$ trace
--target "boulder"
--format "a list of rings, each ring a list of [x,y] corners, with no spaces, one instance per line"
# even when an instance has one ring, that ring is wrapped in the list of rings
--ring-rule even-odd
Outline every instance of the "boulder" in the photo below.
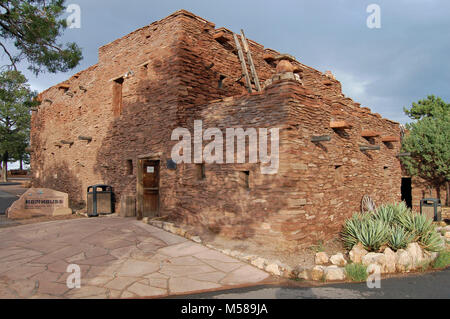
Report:
[[[282,276],[286,278],[295,278],[298,276],[294,274],[294,272],[293,268],[288,265],[284,265],[284,263],[281,267],[280,265]]]
[[[341,252],[330,257],[330,260],[332,264],[340,267],[344,267],[347,263],[347,261],[345,259],[343,254]]]
[[[312,279],[311,272],[310,270],[305,269],[303,270],[298,274],[298,278],[301,279],[306,280],[310,280]]]
[[[263,269],[264,269],[265,263],[266,263],[265,259],[264,259],[260,257],[257,258],[251,261],[251,264],[258,268]]]
[[[7,213],[8,218],[15,219],[28,218],[46,216],[61,216],[59,215],[53,215],[57,209],[65,209],[69,208],[68,194],[50,189],[42,188],[30,188],[16,201],[8,208]],[[65,213],[69,213],[66,209]]]
[[[424,261],[424,255],[422,250],[418,243],[414,242],[409,244],[408,245],[406,249],[411,258],[412,268],[410,269],[415,269],[421,265]]]
[[[281,275],[280,267],[275,263],[270,263],[272,264],[266,265],[268,266],[264,269],[268,272],[274,275],[279,276]]]
[[[198,243],[202,243],[202,241],[200,237],[198,236],[192,236],[190,239],[195,242]]]
[[[329,259],[328,255],[324,252],[317,252],[315,256],[315,264],[318,265],[324,265],[329,263]]]
[[[368,252],[363,246],[361,243],[356,244],[349,253],[350,258],[353,263],[362,263],[362,259]]]
[[[386,258],[384,254],[382,253],[374,253],[373,252],[366,254],[362,259],[362,264],[366,265],[364,266],[369,266],[369,265],[374,263],[380,265],[382,270],[385,268],[386,260]]]
[[[382,270],[383,273],[395,273],[396,271],[396,264],[397,256],[395,252],[393,251],[392,251],[389,247],[384,250],[385,260],[385,266]]]
[[[373,264],[368,265],[366,271],[368,275],[379,274],[383,273],[382,272],[382,269],[380,265],[375,263],[371,263]]]
[[[399,272],[409,272],[412,268],[412,259],[410,255],[407,251],[403,249],[399,249],[396,254],[397,256],[396,266],[396,270]]]
[[[311,271],[311,279],[317,281],[319,281],[323,279],[324,277],[324,271],[325,267],[324,266],[316,265]]]
[[[344,269],[339,267],[335,265],[333,265],[325,268],[324,273],[326,282],[327,281],[332,281],[345,280],[346,277]]]

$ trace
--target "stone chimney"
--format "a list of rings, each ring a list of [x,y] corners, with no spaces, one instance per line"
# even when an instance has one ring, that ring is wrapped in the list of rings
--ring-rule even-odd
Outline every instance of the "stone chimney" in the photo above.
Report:
[[[265,88],[273,83],[285,80],[293,80],[298,82],[303,85],[299,73],[302,72],[301,68],[295,66],[290,62],[296,62],[296,59],[292,56],[288,54],[282,54],[275,57],[275,61],[278,61],[276,69],[276,74],[272,78],[265,81],[264,86]]]

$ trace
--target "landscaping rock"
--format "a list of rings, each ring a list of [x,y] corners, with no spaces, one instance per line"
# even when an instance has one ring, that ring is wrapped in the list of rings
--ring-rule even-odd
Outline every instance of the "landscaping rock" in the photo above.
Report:
[[[381,274],[382,272],[382,268],[379,264],[373,263],[369,265],[368,264],[366,272],[370,275],[375,274]]]
[[[423,263],[424,259],[423,251],[422,250],[418,243],[409,243],[406,250],[407,251],[411,258],[411,269],[415,269]]]
[[[335,265],[327,267],[326,267],[324,272],[325,278],[325,280],[330,281],[346,280],[345,279],[346,277],[344,269],[339,267]]]
[[[381,271],[384,273],[395,273],[396,271],[396,264],[397,256],[395,252],[393,251],[392,251],[389,247],[384,250],[385,260],[385,266],[383,270]]]
[[[362,259],[368,252],[363,246],[361,243],[356,244],[349,253],[350,258],[353,263],[362,263]]]
[[[192,235],[191,240],[197,243],[202,243],[202,241],[200,237],[198,236],[193,236]]]
[[[307,269],[305,269],[299,273],[298,276],[299,279],[307,280],[311,280],[312,279],[311,275],[311,271]]]
[[[412,268],[412,259],[410,255],[407,251],[403,249],[399,249],[396,254],[397,255],[396,270],[399,272],[409,272]]]
[[[169,232],[174,233],[176,232],[175,227],[175,225],[173,223],[165,222],[163,224],[163,229]]]
[[[259,257],[251,261],[251,264],[258,268],[263,269],[264,269],[265,264],[265,260],[263,258]]]
[[[273,263],[274,264],[270,264],[264,269],[268,272],[274,275],[279,276],[281,275],[281,272],[279,266],[277,264]]]
[[[236,257],[242,254],[241,253],[241,252],[233,250],[233,251],[230,252],[230,256],[232,257]]]
[[[328,255],[324,252],[317,252],[315,256],[315,261],[316,265],[324,265],[328,263],[329,263],[329,259]]]
[[[345,259],[343,254],[341,253],[339,253],[332,256],[331,256],[330,260],[332,264],[340,267],[344,267],[347,263],[347,261]]]
[[[386,260],[386,256],[382,253],[376,253],[370,252],[372,253],[369,253],[362,258],[362,262],[365,266],[369,266],[369,265],[374,263],[380,265],[382,272],[384,268],[385,270]]]
[[[311,271],[311,279],[317,281],[319,281],[323,279],[324,277],[324,272],[325,268],[324,266],[316,265]]]

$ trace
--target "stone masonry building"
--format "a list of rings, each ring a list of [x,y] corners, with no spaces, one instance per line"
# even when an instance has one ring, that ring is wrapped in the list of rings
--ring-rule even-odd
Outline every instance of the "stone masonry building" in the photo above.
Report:
[[[340,84],[329,71],[325,74],[253,41],[248,40],[255,67],[263,89],[249,94],[232,32],[181,9],[161,20],[144,27],[100,48],[98,63],[40,94],[41,105],[33,111],[31,137],[33,183],[35,187],[45,187],[69,193],[71,208],[82,209],[86,204],[86,190],[89,185],[106,184],[113,186],[116,212],[126,198],[136,198],[137,218],[163,216],[234,238],[253,238],[263,243],[271,243],[288,247],[308,244],[336,236],[341,229],[344,219],[359,211],[362,197],[368,194],[378,203],[401,200],[402,171],[399,159],[400,124],[384,118],[342,94]],[[280,160],[278,174],[261,174],[259,163],[229,164],[174,164],[170,161],[172,148],[178,141],[171,141],[172,130],[187,127],[192,133],[195,120],[202,120],[204,128],[218,127],[225,132],[225,128],[279,128]]]

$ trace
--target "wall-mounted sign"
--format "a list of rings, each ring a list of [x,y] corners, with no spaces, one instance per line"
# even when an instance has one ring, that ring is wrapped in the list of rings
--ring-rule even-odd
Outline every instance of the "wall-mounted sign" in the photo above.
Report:
[[[154,173],[155,169],[153,166],[147,166],[146,172],[149,173]]]

